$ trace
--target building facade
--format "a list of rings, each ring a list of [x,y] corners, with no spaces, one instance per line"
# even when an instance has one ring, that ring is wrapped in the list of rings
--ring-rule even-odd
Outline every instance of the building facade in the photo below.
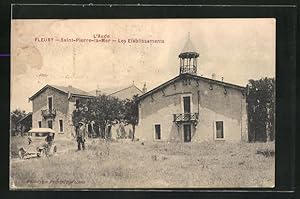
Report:
[[[134,95],[139,95],[143,94],[143,91],[141,90],[133,83],[132,85],[125,87],[112,88],[100,89],[93,90],[89,92],[89,94],[94,96],[98,96],[102,94],[104,94],[110,96],[115,97],[121,100],[132,99]]]
[[[62,136],[69,137],[74,130],[74,126],[72,124],[72,114],[76,107],[75,108],[76,103],[82,102],[93,97],[90,94],[73,87],[72,86],[66,87],[50,85],[46,85],[31,97],[29,98],[32,102],[32,128],[50,128],[56,131],[58,136]]]
[[[73,87],[72,86],[64,87],[62,86],[46,85],[31,97],[29,98],[32,102],[32,128],[51,128],[57,132],[59,137],[70,137],[74,131],[74,127],[72,121],[72,114],[76,107],[76,104],[84,103],[89,99],[96,97],[100,93],[119,98],[120,100],[131,99],[135,95],[139,95],[143,92],[133,84],[131,86],[117,90],[112,90],[109,93],[101,91],[96,90],[89,93]],[[116,139],[120,137],[128,136],[132,131],[131,125],[125,125],[122,123],[106,127],[107,133],[111,135],[111,138]],[[95,134],[95,130],[92,122],[88,127],[91,134]]]
[[[189,37],[183,50],[179,55],[180,62],[179,71],[179,75],[172,79],[142,95],[138,98],[139,120],[136,130],[136,137],[142,140],[155,141],[163,140],[168,141],[199,142],[204,141],[248,141],[247,120],[247,109],[245,87],[227,83],[213,79],[201,77],[197,75],[197,63],[199,55],[194,49]]]

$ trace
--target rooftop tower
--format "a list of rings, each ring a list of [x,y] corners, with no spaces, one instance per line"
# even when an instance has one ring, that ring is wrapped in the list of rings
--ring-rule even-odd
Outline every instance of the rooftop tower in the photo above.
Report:
[[[190,33],[188,33],[188,38],[181,53],[180,53],[178,57],[180,58],[180,74],[188,73],[196,75],[197,73],[197,58],[199,57],[199,53],[197,53],[191,41],[190,37]]]

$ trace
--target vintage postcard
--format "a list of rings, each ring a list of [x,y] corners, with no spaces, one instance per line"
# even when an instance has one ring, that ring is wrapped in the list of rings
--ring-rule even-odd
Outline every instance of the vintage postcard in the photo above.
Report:
[[[105,19],[83,20],[11,20],[11,108],[10,155],[10,189],[103,188],[109,189],[114,188],[252,188],[275,187],[275,69],[276,20],[271,18],[220,19]]]

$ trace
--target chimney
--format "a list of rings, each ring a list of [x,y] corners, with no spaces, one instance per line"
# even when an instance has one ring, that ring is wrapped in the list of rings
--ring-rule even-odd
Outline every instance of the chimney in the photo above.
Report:
[[[69,100],[71,96],[71,92],[72,86],[71,85],[68,85],[68,98]]]
[[[216,74],[214,73],[212,73],[212,79],[215,80],[216,78]]]
[[[99,96],[101,92],[101,91],[97,89],[96,92],[96,96]]]
[[[143,94],[144,93],[148,92],[147,91],[146,83],[145,82],[142,90]]]
[[[225,77],[221,77],[221,81],[223,82],[224,78]]]
[[[72,86],[70,85],[68,85],[68,92],[71,92]]]
[[[96,95],[97,96],[99,96],[101,91],[100,92],[99,85],[100,84],[97,84]]]

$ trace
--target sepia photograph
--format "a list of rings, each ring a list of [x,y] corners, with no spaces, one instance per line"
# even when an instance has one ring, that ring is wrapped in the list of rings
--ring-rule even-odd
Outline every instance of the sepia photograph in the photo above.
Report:
[[[10,147],[10,190],[27,189],[133,189],[144,188],[148,189],[193,188],[275,188],[275,116],[276,20],[272,18],[179,18],[175,19],[11,19]]]

